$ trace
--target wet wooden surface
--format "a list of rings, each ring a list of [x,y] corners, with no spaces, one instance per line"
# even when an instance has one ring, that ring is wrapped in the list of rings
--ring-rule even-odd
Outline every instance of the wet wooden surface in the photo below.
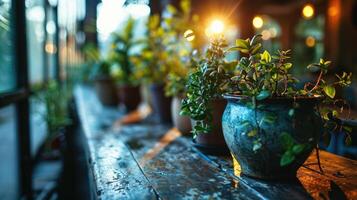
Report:
[[[296,181],[282,182],[272,182],[257,180],[242,176],[237,166],[234,171],[231,157],[211,156],[205,154],[192,147],[190,138],[182,136],[177,130],[170,127],[145,120],[127,125],[117,125],[113,127],[114,122],[124,116],[116,108],[103,108],[99,102],[93,90],[88,87],[80,86],[75,89],[75,97],[82,126],[88,146],[88,163],[92,171],[96,188],[96,198],[103,199],[246,199],[357,199],[357,162],[350,160],[325,152],[321,152],[321,160],[324,173],[319,172],[314,153],[303,166],[299,169]]]

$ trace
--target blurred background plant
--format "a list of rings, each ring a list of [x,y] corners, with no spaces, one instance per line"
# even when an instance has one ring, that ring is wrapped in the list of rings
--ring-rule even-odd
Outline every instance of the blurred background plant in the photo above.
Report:
[[[138,55],[135,55],[132,50],[141,44],[145,41],[140,39],[134,40],[134,35],[135,21],[133,18],[129,18],[122,32],[117,32],[112,35],[113,40],[111,45],[111,49],[109,53],[109,58],[113,64],[112,68],[111,73],[117,83],[121,85],[129,85],[134,86],[139,85],[142,74],[138,69],[137,65],[133,63],[133,58],[135,63],[135,57],[138,57]]]
[[[58,82],[53,80],[49,82],[45,89],[38,87],[34,89],[35,93],[36,101],[37,101],[45,106],[44,110],[39,112],[47,126],[47,138],[45,144],[46,150],[51,150],[51,144],[54,139],[58,136],[65,127],[71,123],[68,113],[68,104],[71,94],[70,90],[68,90],[65,86],[61,86]]]
[[[166,82],[165,91],[167,96],[184,96],[185,92],[185,85],[187,81],[189,73],[197,66],[197,62],[203,45],[202,36],[198,34],[199,32],[199,17],[191,12],[191,0],[180,0],[179,9],[170,4],[166,8],[163,14],[163,19],[162,26],[165,32],[164,42],[166,45],[166,50],[170,55],[167,60],[168,64],[172,66],[168,74]]]
[[[140,56],[132,59],[133,63],[134,64],[139,67],[140,72],[142,76],[142,81],[145,83],[153,83],[162,84],[165,82],[165,78],[168,74],[170,70],[170,66],[167,62],[169,55],[167,51],[165,51],[164,36],[164,30],[161,26],[160,15],[153,15],[149,17],[147,24],[147,36],[145,39],[145,46]]]

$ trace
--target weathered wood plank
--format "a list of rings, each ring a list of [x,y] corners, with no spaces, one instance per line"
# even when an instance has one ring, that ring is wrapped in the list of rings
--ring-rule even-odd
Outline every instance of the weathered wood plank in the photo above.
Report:
[[[235,184],[235,180],[221,172],[214,166],[204,160],[196,152],[192,150],[191,144],[185,139],[176,135],[175,131],[168,131],[160,140],[156,141],[152,148],[148,149],[143,156],[139,151],[136,155],[145,174],[163,199],[260,199],[251,192],[240,186]]]
[[[95,180],[96,189],[98,199],[158,199],[157,194],[143,173],[131,152],[124,143],[116,139],[114,134],[110,132],[109,125],[106,120],[112,119],[111,123],[117,116],[110,114],[110,109],[106,111],[98,105],[99,102],[91,92],[91,90],[82,87],[76,89],[76,99],[82,126],[86,136],[89,152],[89,164]]]

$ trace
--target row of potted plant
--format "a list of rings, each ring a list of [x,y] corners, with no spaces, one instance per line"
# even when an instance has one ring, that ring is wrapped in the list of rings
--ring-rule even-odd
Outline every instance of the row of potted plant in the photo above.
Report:
[[[119,102],[128,111],[135,110],[141,101],[140,86],[148,89],[153,110],[159,121],[163,123],[169,123],[174,122],[182,132],[189,133],[191,130],[190,122],[188,117],[179,116],[181,101],[185,93],[185,86],[188,74],[199,54],[200,40],[196,39],[192,41],[187,40],[182,36],[188,32],[194,32],[198,22],[198,17],[191,14],[191,2],[188,0],[181,0],[179,10],[171,5],[167,6],[162,16],[154,15],[149,18],[147,24],[147,33],[145,38],[135,39],[134,34],[135,20],[129,19],[122,32],[112,34],[112,42],[110,50],[107,56],[103,58],[99,55],[98,51],[91,48],[87,49],[86,54],[89,61],[93,61],[93,65],[92,76],[95,81],[95,85],[99,98],[104,105],[117,105]]]
[[[261,35],[257,35],[250,39],[238,39],[233,47],[229,47],[223,35],[217,34],[211,37],[210,44],[203,56],[200,52],[201,46],[196,24],[198,18],[190,12],[190,1],[182,0],[179,9],[169,5],[161,18],[155,15],[149,18],[147,38],[136,42],[133,38],[133,27],[135,22],[130,19],[123,32],[114,36],[113,45],[107,60],[97,63],[97,81],[101,86],[97,86],[97,92],[115,95],[117,90],[113,85],[113,77],[119,84],[120,101],[128,111],[135,109],[140,102],[139,85],[149,85],[154,113],[158,116],[160,122],[174,122],[174,126],[184,133],[192,132],[194,140],[194,145],[208,152],[231,153],[238,160],[244,175],[265,179],[288,178],[294,177],[297,170],[316,147],[320,137],[330,133],[329,129],[343,128],[348,133],[350,129],[340,124],[336,118],[345,106],[342,100],[336,100],[336,87],[345,87],[351,83],[351,74],[336,75],[336,81],[332,82],[327,81],[323,78],[331,62],[322,60],[307,67],[318,72],[317,81],[305,84],[304,88],[297,88],[298,81],[290,71],[294,67],[289,61],[290,51],[279,51],[274,54],[263,49]],[[241,56],[239,60],[227,62],[226,55],[237,50]],[[130,52],[132,46],[143,45],[142,51],[137,56]],[[197,37],[189,43],[187,38]],[[113,103],[108,101],[103,98],[102,103]]]

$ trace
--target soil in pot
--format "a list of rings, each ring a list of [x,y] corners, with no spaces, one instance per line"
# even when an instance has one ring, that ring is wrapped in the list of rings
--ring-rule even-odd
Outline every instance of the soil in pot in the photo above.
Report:
[[[174,126],[175,127],[184,135],[190,135],[191,130],[192,130],[190,118],[187,116],[182,116],[179,114],[181,110],[181,103],[183,98],[181,97],[174,97],[172,100],[171,106],[172,118]]]
[[[109,77],[98,77],[94,80],[95,88],[96,92],[99,99],[102,104],[106,106],[114,106],[118,105],[119,100],[118,99],[116,91],[116,87],[114,81]]]
[[[194,146],[208,154],[224,155],[228,155],[230,154],[223,135],[222,127],[222,123],[221,123],[224,110],[226,106],[226,101],[223,99],[219,99],[221,100],[216,100],[212,101],[213,115],[213,129],[210,133],[204,134],[199,134],[194,141]],[[194,127],[195,123],[196,122],[192,121],[192,127]]]
[[[172,123],[171,114],[171,98],[165,96],[164,85],[162,84],[152,84],[150,87],[151,94],[152,100],[153,111],[155,116],[158,119],[159,123],[168,123],[168,124]]]
[[[126,112],[130,112],[136,110],[139,105],[141,101],[140,87],[138,86],[136,86],[122,85],[118,87],[118,94],[121,105],[122,105]]]
[[[258,101],[255,107],[252,106],[251,101],[245,100],[240,96],[230,95],[224,96],[228,100],[228,104],[224,112],[222,120],[222,125],[225,139],[230,150],[241,166],[242,174],[252,177],[262,179],[295,179],[297,170],[305,161],[311,153],[316,144],[322,130],[322,121],[315,108],[321,99],[315,98],[298,98],[294,100],[293,98],[267,99],[263,101]]]

